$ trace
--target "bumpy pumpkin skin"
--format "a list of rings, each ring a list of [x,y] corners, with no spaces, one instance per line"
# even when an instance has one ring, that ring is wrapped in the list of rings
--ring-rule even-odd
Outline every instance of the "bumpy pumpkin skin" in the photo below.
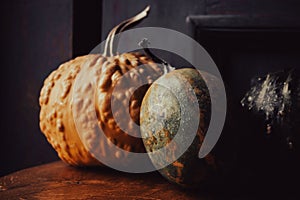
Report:
[[[111,108],[111,101],[113,88],[122,76],[124,74],[140,65],[145,64],[144,69],[139,69],[135,71],[135,79],[131,80],[138,85],[141,77],[151,74],[151,76],[147,76],[148,80],[148,84],[134,94],[130,99],[130,103],[121,101],[124,95],[131,95],[125,90],[114,93],[114,99],[119,100],[125,108],[129,108],[130,114],[135,123],[139,124],[139,115],[141,102],[147,89],[153,81],[163,74],[163,70],[149,58],[138,53],[125,53],[125,54],[109,57],[105,57],[101,55],[88,55],[76,58],[63,64],[56,70],[51,73],[45,81],[41,92],[39,101],[41,106],[40,115],[40,127],[49,142],[57,152],[60,158],[67,163],[76,166],[88,166],[102,164],[82,145],[92,143],[101,151],[101,141],[97,141],[93,132],[83,137],[77,132],[74,121],[72,110],[72,106],[76,106],[72,100],[74,82],[83,65],[89,65],[90,68],[96,69],[97,73],[94,78],[97,80],[95,108],[100,126],[108,138],[116,145],[128,151],[141,152],[145,151],[142,139],[133,137],[127,134],[118,127],[112,115]],[[92,140],[90,141],[81,141],[80,137],[84,140]],[[140,135],[138,131],[135,135]],[[118,159],[117,154],[115,159]]]
[[[185,187],[198,187],[208,182],[211,178],[215,176],[217,167],[216,165],[215,158],[212,154],[208,154],[204,159],[199,159],[198,154],[210,121],[210,107],[211,105],[209,92],[205,83],[200,74],[194,69],[190,69],[186,68],[173,71],[161,77],[160,79],[165,79],[164,83],[170,86],[174,84],[174,80],[187,80],[192,87],[197,98],[200,110],[200,120],[198,130],[195,138],[190,147],[173,163],[159,170],[162,175],[170,181]],[[173,139],[177,132],[180,123],[191,123],[185,119],[180,119],[180,112],[179,99],[166,88],[154,82],[148,90],[144,98],[142,103],[140,119],[141,127],[141,132],[147,152],[153,152],[165,146]],[[190,94],[186,87],[183,86],[178,90],[183,93],[185,98],[190,98],[189,94]],[[162,163],[162,160],[167,160],[171,158],[162,157],[154,159],[150,156],[153,163]],[[162,114],[162,110],[154,108],[157,107],[165,108],[166,113]],[[150,131],[152,136],[148,136]],[[194,119],[192,115],[190,119]]]
[[[87,60],[95,60],[96,55],[86,55],[67,62],[59,66],[59,68],[51,73],[44,81],[44,85],[41,91],[39,101],[41,107],[40,114],[40,127],[49,142],[57,152],[59,157],[65,162],[75,166],[90,165],[97,165],[98,163],[84,147],[77,133],[72,114],[71,103],[73,88],[73,83],[81,68]]]

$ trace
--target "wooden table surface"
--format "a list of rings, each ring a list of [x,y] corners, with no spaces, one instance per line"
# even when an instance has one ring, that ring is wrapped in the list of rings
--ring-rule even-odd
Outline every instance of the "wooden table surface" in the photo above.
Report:
[[[95,168],[88,168],[82,169],[71,167],[60,161],[51,163],[19,171],[9,175],[0,178],[0,199],[173,199],[212,199],[211,195],[202,193],[198,191],[184,190],[170,183],[162,177],[159,173],[155,172],[143,174],[132,174],[124,173],[103,167]]]
[[[106,199],[116,199],[120,200],[129,199],[165,199],[169,200],[186,199],[211,200],[220,199],[240,200],[265,199],[285,199],[300,200],[298,186],[296,183],[293,187],[288,186],[286,190],[282,189],[288,182],[276,182],[277,187],[272,187],[266,191],[266,187],[259,184],[261,181],[257,180],[256,184],[251,184],[247,186],[239,183],[235,185],[224,183],[206,188],[190,190],[181,188],[169,182],[161,176],[158,172],[154,172],[142,174],[132,174],[120,172],[105,167],[91,168],[77,168],[69,166],[61,161],[57,161],[52,163],[25,169],[0,178],[0,199],[6,199],[11,200],[16,199],[20,200],[29,199]]]

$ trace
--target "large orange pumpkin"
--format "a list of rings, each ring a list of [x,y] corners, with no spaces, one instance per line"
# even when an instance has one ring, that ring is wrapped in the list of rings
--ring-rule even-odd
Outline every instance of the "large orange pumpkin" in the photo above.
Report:
[[[139,115],[141,102],[148,87],[153,81],[163,74],[163,71],[151,58],[139,53],[126,53],[119,55],[113,53],[113,43],[115,34],[122,31],[131,24],[140,20],[147,16],[149,10],[149,6],[146,9],[134,17],[121,23],[113,29],[108,36],[106,42],[105,49],[103,54],[92,54],[78,57],[61,65],[46,78],[44,85],[41,91],[39,100],[41,108],[40,115],[40,128],[47,138],[49,142],[57,152],[60,158],[64,161],[75,166],[87,166],[100,164],[84,145],[86,143],[92,142],[97,144],[100,152],[101,150],[101,142],[94,138],[92,132],[87,136],[80,135],[76,128],[72,108],[74,104],[72,95],[74,91],[74,83],[78,75],[81,71],[84,65],[88,65],[91,69],[99,71],[93,78],[97,80],[95,105],[99,125],[104,132],[108,139],[116,145],[128,151],[141,152],[145,151],[142,140],[127,134],[123,130],[119,128],[112,114],[111,107],[111,99],[122,102],[122,98],[130,98],[129,109],[131,117],[135,123],[139,124]],[[127,72],[135,68],[140,65],[146,65],[143,69],[136,70],[136,76],[142,76],[146,74],[152,74],[148,79],[148,84],[135,92],[131,97],[128,97],[130,88],[125,89],[119,93],[113,93],[113,90],[120,78]],[[139,79],[131,79],[136,85],[140,84]],[[114,155],[117,160],[119,155]],[[94,140],[92,141],[81,141],[83,140]],[[130,130],[130,123],[127,128]],[[140,135],[138,131],[135,135]],[[84,98],[84,94],[80,95]],[[80,84],[85,84],[84,81]],[[123,106],[128,107],[128,105]]]

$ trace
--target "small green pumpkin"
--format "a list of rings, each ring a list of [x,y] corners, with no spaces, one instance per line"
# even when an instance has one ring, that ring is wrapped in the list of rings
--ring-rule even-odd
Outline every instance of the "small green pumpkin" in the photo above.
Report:
[[[197,132],[192,143],[183,154],[176,159],[172,157],[180,147],[181,141],[173,147],[167,155],[162,153],[160,156],[152,156],[149,154],[154,166],[160,166],[160,163],[171,161],[172,163],[158,170],[162,175],[170,181],[186,187],[198,187],[210,180],[216,174],[217,168],[215,156],[210,153],[203,159],[198,158],[198,154],[210,122],[211,108],[211,102],[208,89],[204,80],[197,70],[188,68],[175,70],[165,75],[154,82],[148,90],[142,102],[140,117],[141,132],[144,144],[148,153],[154,152],[168,145],[176,135],[180,125],[183,124],[188,127],[192,126],[192,122],[196,117],[200,118],[199,123],[196,128]],[[181,119],[182,106],[190,106],[188,105],[180,105],[180,102],[186,102],[184,98],[193,98],[192,92],[197,99],[193,102],[198,104],[200,109],[196,112],[186,113],[188,117],[185,119]],[[187,129],[183,134],[191,134]],[[185,87],[187,82],[191,87]],[[183,136],[181,140],[186,140]]]

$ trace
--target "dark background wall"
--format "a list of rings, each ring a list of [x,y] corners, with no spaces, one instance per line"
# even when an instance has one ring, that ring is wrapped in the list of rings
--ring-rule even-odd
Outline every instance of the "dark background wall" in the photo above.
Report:
[[[51,161],[57,159],[56,153],[51,148],[44,136],[40,133],[38,116],[39,110],[38,98],[40,89],[46,76],[61,63],[72,57],[72,10],[73,6],[71,1],[41,1],[37,0],[29,1],[1,1],[1,18],[1,76],[1,105],[3,114],[1,118],[1,140],[0,149],[1,153],[0,174],[1,175],[26,167]]]
[[[186,16],[191,15],[251,15],[273,16],[277,18],[299,17],[299,2],[296,0],[288,0],[284,1],[278,0],[189,0],[185,1],[177,0],[166,0],[162,1],[156,0],[144,0],[146,1],[132,0],[125,1],[119,0],[103,0],[103,22],[102,39],[104,39],[111,28],[116,25],[122,20],[129,18],[135,13],[139,12],[147,5],[151,5],[150,17],[140,23],[137,27],[148,26],[155,26],[169,28],[185,33],[189,33],[189,28],[186,22]]]
[[[88,3],[81,3],[84,1],[60,0],[6,0],[0,2],[1,28],[0,38],[1,50],[1,129],[0,150],[1,154],[0,159],[0,176],[27,167],[49,162],[58,159],[56,153],[48,143],[39,128],[39,106],[38,101],[39,93],[45,79],[50,72],[58,67],[58,65],[78,55],[86,54],[100,41],[101,35],[101,20],[102,2],[95,0]]]
[[[185,19],[189,15],[225,15],[229,14],[255,16],[253,15],[270,16],[276,19],[287,18],[292,19],[299,18],[300,7],[298,1],[294,0],[193,0],[186,1],[176,0],[148,0],[144,1],[136,0],[92,0],[88,1],[68,0],[5,0],[0,3],[1,29],[0,43],[1,47],[1,105],[2,109],[0,151],[0,176],[23,168],[48,162],[58,159],[56,154],[39,130],[38,119],[39,110],[38,99],[40,89],[46,76],[60,64],[73,57],[87,53],[103,39],[107,36],[109,30],[123,20],[132,16],[141,10],[147,5],[151,5],[151,11],[150,16],[137,26],[156,26],[174,29],[195,36]],[[258,63],[252,61],[253,65]],[[244,65],[241,63],[235,66]]]

